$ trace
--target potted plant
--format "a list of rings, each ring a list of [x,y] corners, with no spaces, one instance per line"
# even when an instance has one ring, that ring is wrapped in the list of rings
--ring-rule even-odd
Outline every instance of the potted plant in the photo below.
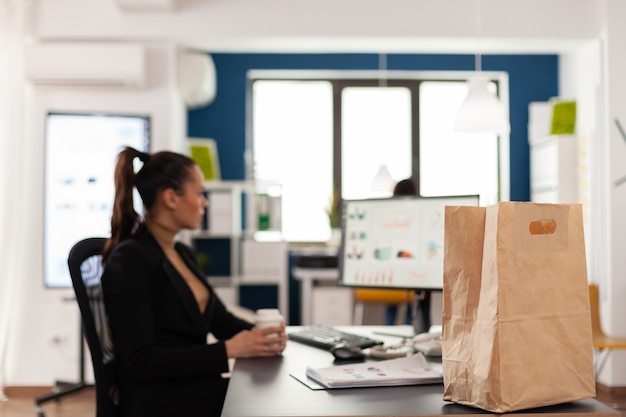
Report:
[[[342,205],[341,193],[339,188],[335,186],[333,193],[329,206],[326,210],[328,216],[331,229],[338,229],[341,227]]]

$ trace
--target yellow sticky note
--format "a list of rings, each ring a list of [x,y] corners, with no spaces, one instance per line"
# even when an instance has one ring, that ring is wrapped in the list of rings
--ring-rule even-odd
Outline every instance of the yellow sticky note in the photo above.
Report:
[[[203,173],[205,180],[220,180],[219,167],[216,166],[217,162],[211,146],[196,144],[190,144],[190,156],[198,165]]]
[[[564,101],[562,102],[558,102],[553,105],[553,110],[551,128],[551,134],[556,135],[575,134],[576,114],[576,101]]]

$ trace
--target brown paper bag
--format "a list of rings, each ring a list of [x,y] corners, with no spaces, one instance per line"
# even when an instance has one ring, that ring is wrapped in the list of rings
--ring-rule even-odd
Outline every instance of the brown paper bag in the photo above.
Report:
[[[567,402],[595,396],[595,391],[589,299],[582,217],[582,207],[578,204],[544,204],[508,202],[489,207],[447,207],[445,213],[442,343],[444,382],[444,399],[494,412],[500,413]]]

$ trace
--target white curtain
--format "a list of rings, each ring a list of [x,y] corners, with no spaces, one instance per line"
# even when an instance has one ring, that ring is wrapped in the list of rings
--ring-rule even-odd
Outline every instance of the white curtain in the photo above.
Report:
[[[15,322],[16,301],[20,286],[19,281],[27,278],[28,250],[25,234],[27,219],[21,213],[26,195],[23,176],[26,162],[24,129],[23,124],[24,116],[23,51],[22,44],[26,33],[27,19],[31,5],[31,0],[0,0],[0,401],[7,399],[3,389],[6,385],[7,354],[9,350],[13,331],[10,323]]]

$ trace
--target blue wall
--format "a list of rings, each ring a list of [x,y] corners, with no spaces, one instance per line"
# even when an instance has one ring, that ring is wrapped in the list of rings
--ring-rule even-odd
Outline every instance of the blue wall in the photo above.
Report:
[[[246,131],[246,73],[253,69],[269,69],[378,70],[378,54],[212,54],[217,72],[217,96],[213,103],[206,107],[190,111],[188,115],[188,136],[193,137],[203,137],[214,138],[218,145],[221,173],[224,180],[240,180],[245,178],[244,156]],[[545,101],[558,95],[558,57],[554,55],[482,55],[482,68],[486,71],[506,71],[509,75],[510,120],[511,125],[510,142],[510,201],[528,201],[530,197],[529,172],[529,148],[527,140],[528,104],[534,101]],[[432,55],[392,54],[387,56],[387,69],[392,70],[456,70],[469,71],[474,70],[475,57],[471,55]],[[253,286],[240,288],[240,305],[253,309],[277,306],[276,287]],[[289,284],[289,324],[300,324],[299,282],[290,277]],[[228,255],[217,255],[211,250],[211,254],[220,258]],[[293,260],[290,255],[290,271]]]
[[[222,177],[228,180],[239,180],[245,177],[244,159],[246,123],[246,72],[252,69],[265,69],[376,70],[379,63],[377,54],[212,54],[217,72],[217,95],[215,101],[207,107],[189,111],[188,136],[193,137],[208,137],[217,139]],[[527,140],[528,104],[533,101],[545,101],[558,95],[558,57],[554,55],[482,55],[482,68],[486,71],[506,71],[509,75],[510,117],[511,126],[510,141],[510,201],[528,201],[530,197],[529,172],[529,148]],[[387,58],[387,69],[393,70],[474,70],[474,55],[436,55],[390,54]]]

